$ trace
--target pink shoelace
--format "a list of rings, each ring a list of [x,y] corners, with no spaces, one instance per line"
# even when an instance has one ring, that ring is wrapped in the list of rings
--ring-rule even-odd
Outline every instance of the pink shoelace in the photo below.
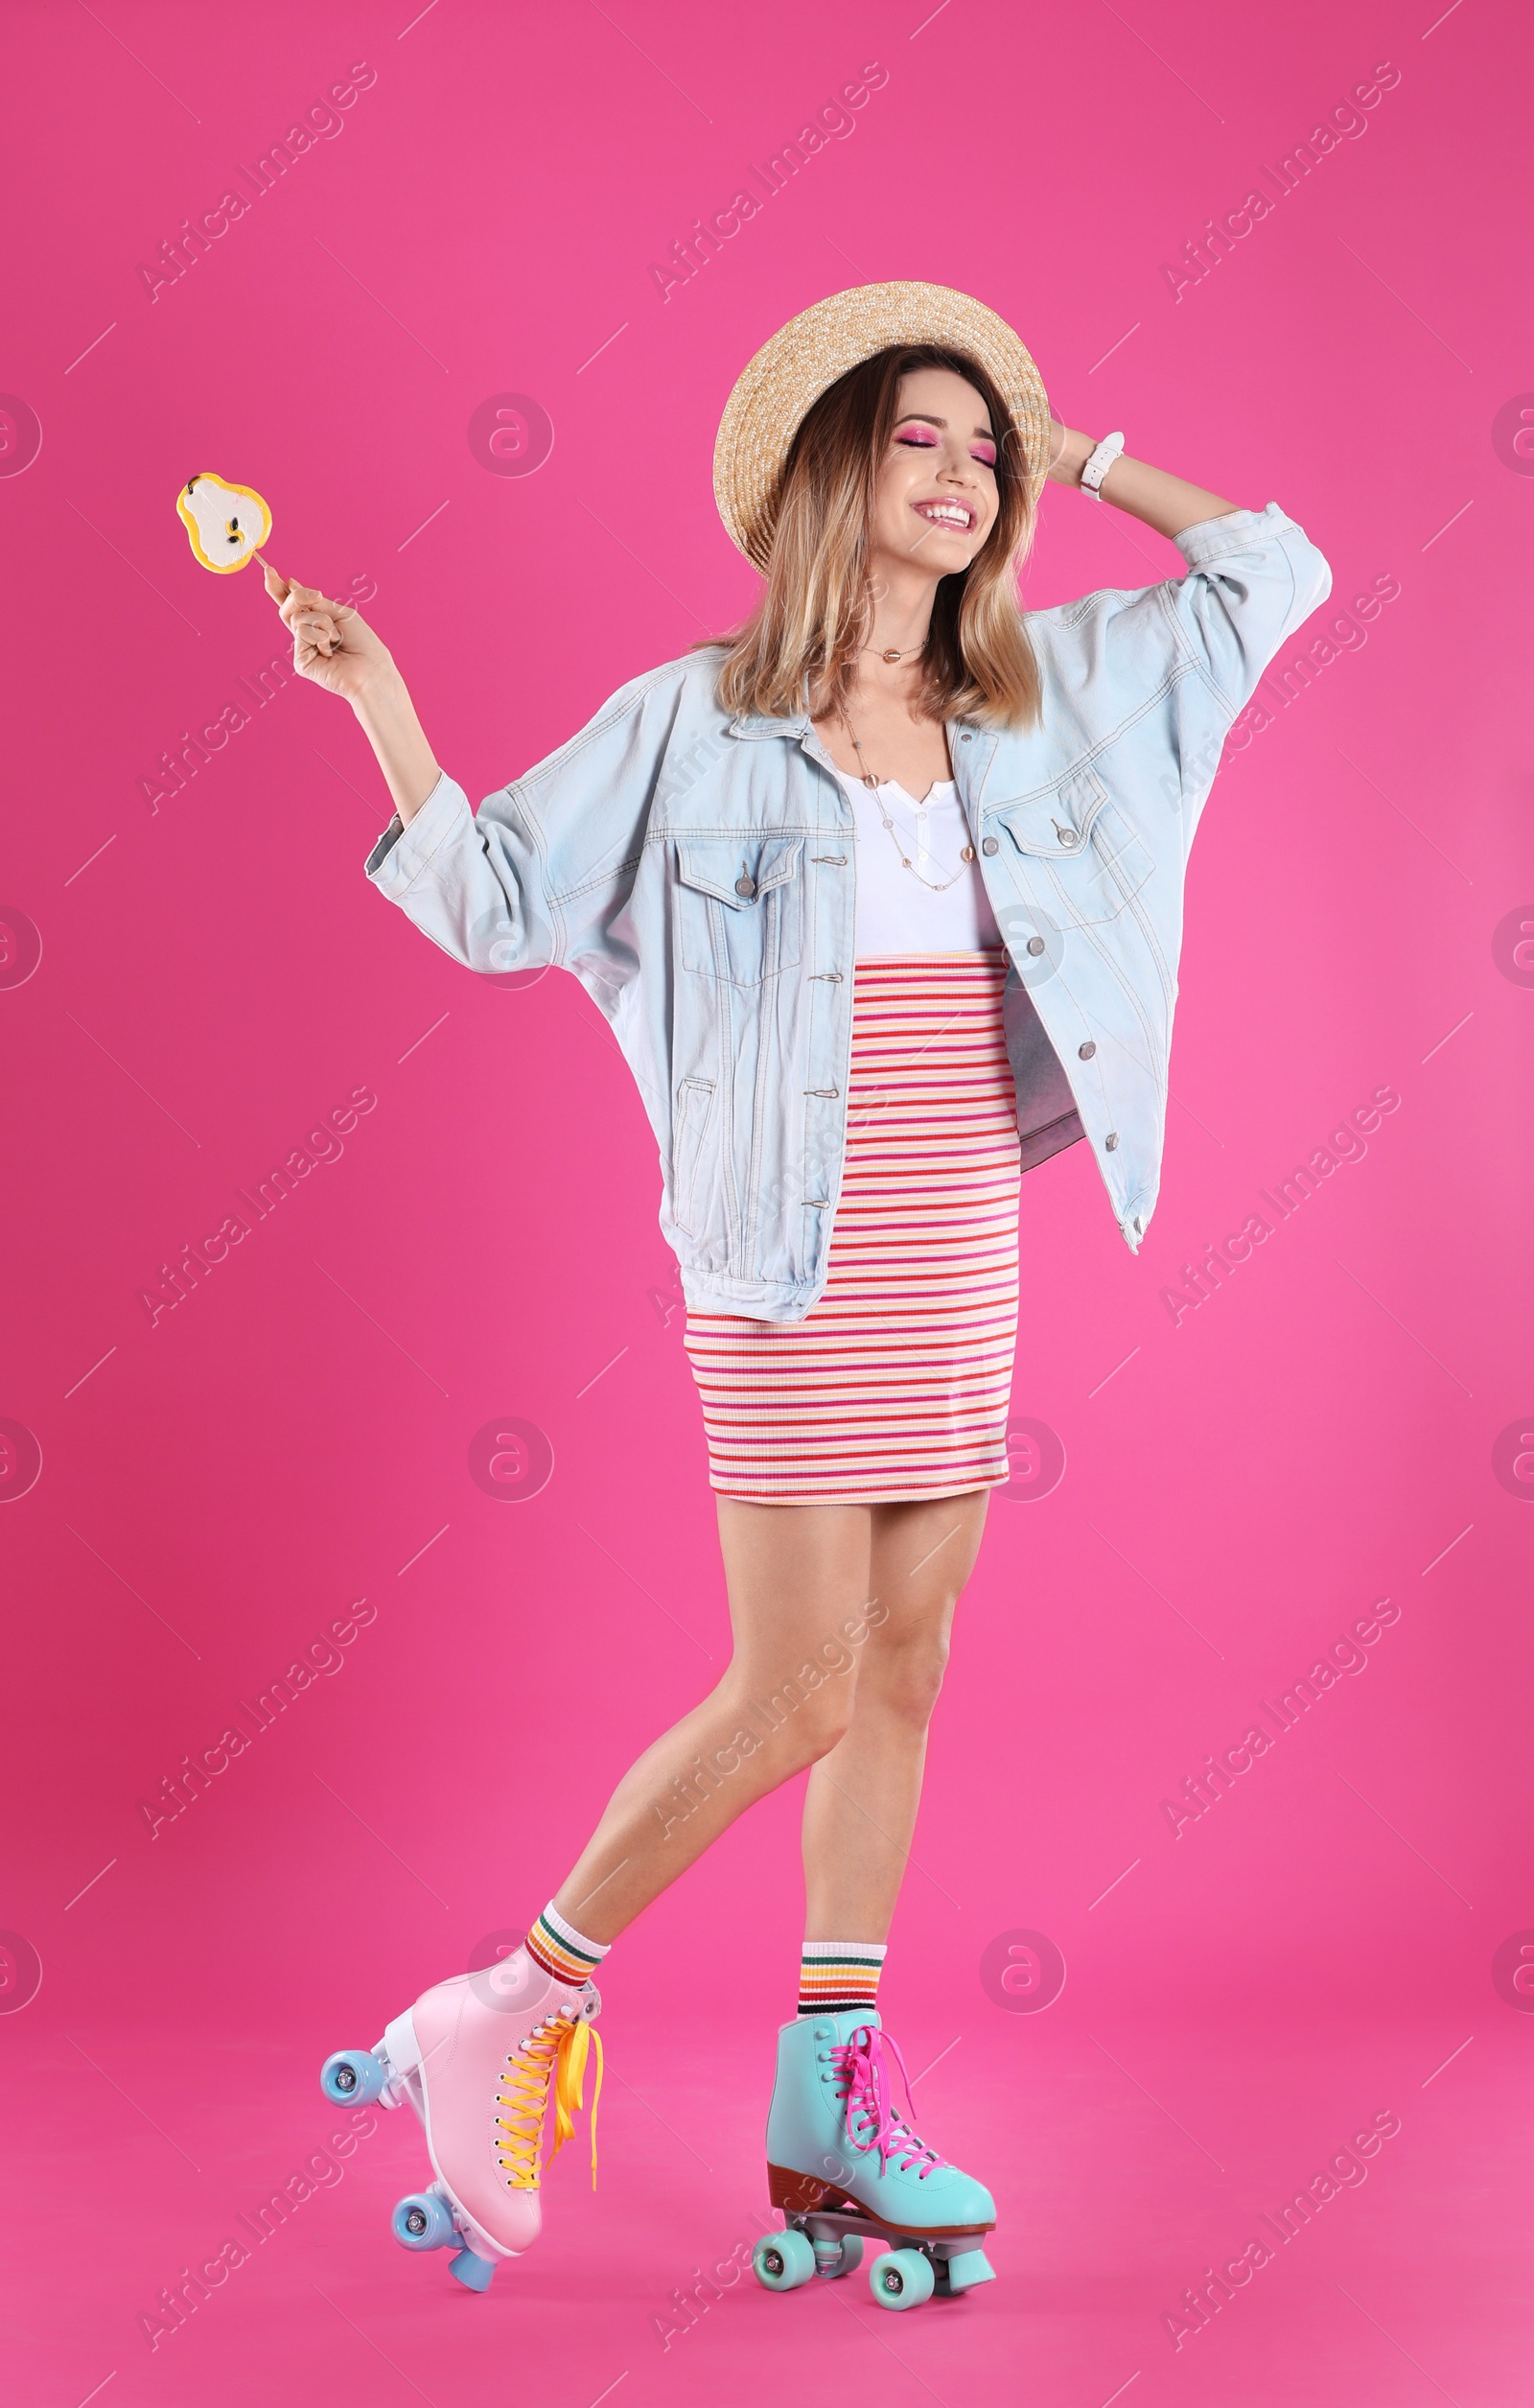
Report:
[[[849,2140],[860,2150],[879,2149],[881,2175],[894,2158],[898,2171],[916,2170],[918,2180],[948,2163],[917,2137],[894,2107],[887,2055],[893,2057],[901,2076],[908,2106],[914,2115],[909,2077],[898,2046],[875,2025],[861,2025],[850,2032],[848,2042],[831,2050],[839,2095],[846,2099],[846,2123]]]

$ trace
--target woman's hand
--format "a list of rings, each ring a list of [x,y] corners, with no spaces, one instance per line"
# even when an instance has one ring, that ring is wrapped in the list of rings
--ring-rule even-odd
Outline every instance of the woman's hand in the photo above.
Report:
[[[1081,469],[1095,448],[1093,437],[1068,428],[1050,412],[1051,452],[1048,475],[1050,479],[1072,485],[1080,485]]]
[[[441,774],[391,653],[352,606],[326,599],[319,591],[284,579],[264,564],[266,587],[294,641],[294,666],[299,674],[349,701],[373,747],[402,822],[407,825],[437,786]]]
[[[266,591],[278,607],[284,624],[294,640],[293,665],[297,673],[356,705],[369,689],[395,668],[391,653],[352,606],[326,599],[320,591],[282,578],[264,565]]]

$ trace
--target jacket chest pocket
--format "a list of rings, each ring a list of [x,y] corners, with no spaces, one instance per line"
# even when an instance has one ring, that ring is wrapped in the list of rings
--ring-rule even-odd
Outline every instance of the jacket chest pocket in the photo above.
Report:
[[[802,836],[746,831],[734,836],[681,837],[675,840],[675,906],[679,955],[684,971],[751,988],[801,963],[802,943]]]
[[[1078,771],[1049,794],[993,807],[986,815],[988,827],[995,822],[1006,831],[1014,858],[1025,858],[1034,869],[1048,870],[1068,919],[1081,925],[1114,920],[1145,884],[1156,865],[1148,846],[1091,770]]]

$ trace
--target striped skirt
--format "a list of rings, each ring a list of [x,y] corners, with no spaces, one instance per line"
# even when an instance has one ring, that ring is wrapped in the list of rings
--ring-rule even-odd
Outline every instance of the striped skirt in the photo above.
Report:
[[[1020,1157],[1014,1089],[1001,1023],[1007,955],[999,951],[877,956],[855,965],[846,1168],[832,1227],[825,1290],[803,1321],[790,1325],[716,1313],[689,1312],[684,1338],[701,1397],[714,1489],[761,1503],[872,1503],[949,1496],[1008,1481],[1006,1421],[1017,1328]]]

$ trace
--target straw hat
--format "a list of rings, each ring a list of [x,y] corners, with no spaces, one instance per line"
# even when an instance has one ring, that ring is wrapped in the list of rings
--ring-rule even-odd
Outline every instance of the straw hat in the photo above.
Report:
[[[766,567],[772,533],[772,504],[794,435],[813,404],[845,373],[880,351],[896,345],[936,343],[966,355],[987,370],[1008,404],[1024,446],[1031,497],[1035,499],[1047,473],[1051,440],[1047,397],[1031,355],[1005,321],[983,304],[952,289],[928,283],[894,282],[860,287],[829,296],[791,319],[757,352],[737,380],[720,423],[714,456],[714,491],[720,514],[732,542],[759,570]]]

